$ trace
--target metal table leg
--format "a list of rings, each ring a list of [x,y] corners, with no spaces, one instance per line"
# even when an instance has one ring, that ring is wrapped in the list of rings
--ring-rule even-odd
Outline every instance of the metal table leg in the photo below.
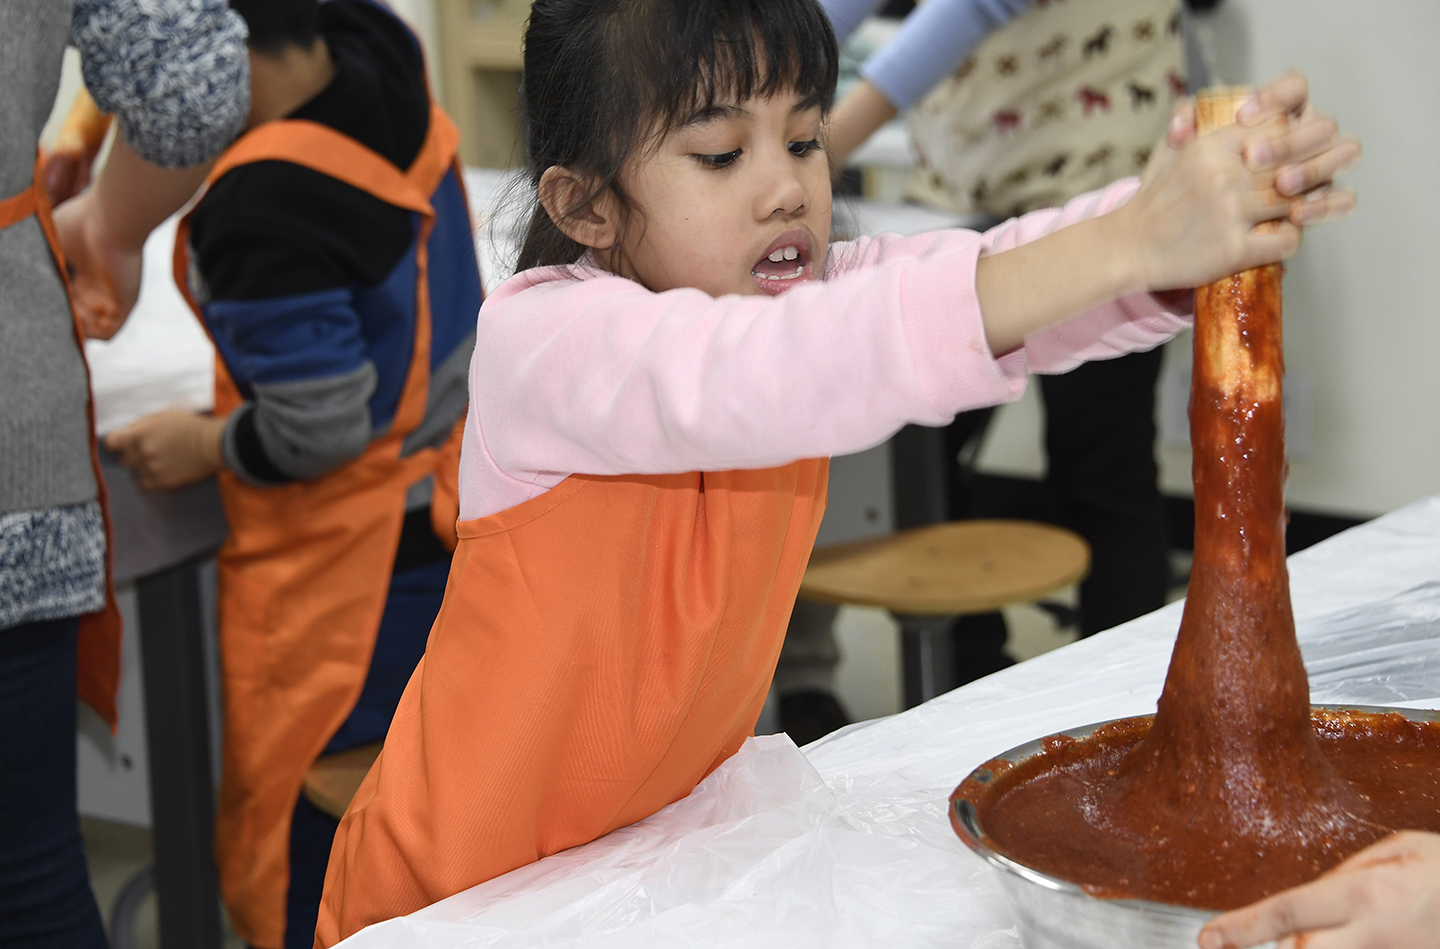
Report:
[[[154,880],[158,901],[159,931],[162,949],[220,949],[222,941],[217,874],[213,856],[214,793],[211,774],[210,735],[208,728],[198,560],[191,560],[139,579],[136,584],[141,628],[153,828]]]
[[[953,624],[954,616],[936,616],[895,615],[901,626],[902,640],[902,671],[904,708],[911,708],[955,688]]]

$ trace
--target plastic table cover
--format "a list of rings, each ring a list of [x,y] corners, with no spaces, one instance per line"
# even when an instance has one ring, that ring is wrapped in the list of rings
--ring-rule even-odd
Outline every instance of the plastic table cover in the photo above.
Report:
[[[958,842],[946,820],[946,796],[969,771],[998,752],[1062,728],[1154,711],[1183,607],[1177,602],[1137,620],[982,679],[899,715],[853,726],[798,751],[784,735],[754,738],[685,798],[640,823],[491,880],[403,918],[377,923],[342,943],[345,949],[469,949],[516,946],[663,947],[947,946],[1012,949],[1020,943],[992,871]],[[1291,557],[1292,592],[1299,636],[1311,675],[1313,701],[1440,707],[1440,497],[1421,501]]]

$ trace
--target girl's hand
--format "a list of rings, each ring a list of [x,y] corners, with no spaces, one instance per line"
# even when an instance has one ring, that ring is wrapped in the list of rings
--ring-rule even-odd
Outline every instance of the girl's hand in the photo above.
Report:
[[[1136,289],[1163,290],[1202,285],[1244,269],[1288,258],[1299,246],[1300,226],[1346,217],[1356,205],[1352,191],[1331,188],[1332,178],[1360,161],[1359,143],[1340,138],[1333,120],[1313,114],[1304,77],[1292,72],[1259,91],[1241,109],[1238,123],[1197,139],[1193,102],[1178,107],[1167,138],[1170,148],[1157,148],[1136,197],[1120,211],[1129,228],[1137,262]],[[1255,224],[1276,222],[1257,231]]]
[[[223,468],[221,441],[227,420],[180,410],[166,410],[140,419],[105,437],[106,447],[117,454],[121,463],[131,470],[142,488],[153,491],[171,490],[212,477]]]
[[[1395,834],[1359,852],[1319,879],[1214,919],[1205,926],[1198,938],[1200,949],[1240,949],[1279,939],[1281,949],[1382,949],[1437,949],[1440,945],[1440,835],[1412,831]]]

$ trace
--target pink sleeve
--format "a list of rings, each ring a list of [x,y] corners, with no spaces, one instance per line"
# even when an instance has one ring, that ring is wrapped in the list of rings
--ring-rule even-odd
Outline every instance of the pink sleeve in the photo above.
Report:
[[[1191,325],[1192,314],[1171,312],[1149,293],[1141,293],[1117,299],[1028,338],[1025,345],[1030,371],[1038,373],[1063,373],[1086,361],[1113,358],[1131,352],[1152,349]],[[1077,221],[1104,215],[1128,201],[1139,187],[1138,179],[1127,177],[1101,190],[1078,196],[1060,209],[1041,210],[1000,224],[985,234],[988,252],[998,252],[1026,243]]]
[[[550,280],[535,272],[519,275],[497,290],[481,311],[471,375],[471,417],[489,460],[503,471],[527,481],[532,473],[638,474],[763,467],[795,460],[857,451],[877,444],[907,422],[942,425],[958,411],[1015,399],[1023,392],[1026,371],[1023,353],[996,360],[986,346],[972,280],[981,236],[954,230],[925,250],[857,273],[796,287],[779,298],[708,295],[688,288],[656,294],[613,274]]]
[[[1109,358],[1156,347],[1190,325],[1192,315],[1170,311],[1147,292],[1111,301],[1028,338],[1024,347],[1028,371],[1043,374],[1063,373],[1086,361]],[[1003,222],[982,235],[983,254],[1002,252],[1038,239],[1063,227],[1113,211],[1131,198],[1140,185],[1137,178],[1125,178],[1105,188],[1078,196],[1060,209],[1045,209]],[[889,235],[838,246],[831,262],[831,272],[845,272],[882,263],[896,256],[919,252],[951,232],[937,231],[907,239]]]
[[[955,229],[903,239],[893,235],[834,246],[823,281],[802,285],[777,298],[709,295],[689,288],[656,294],[631,281],[593,270],[552,268],[519,274],[497,289],[481,310],[471,374],[471,406],[462,468],[462,517],[500,509],[547,489],[571,473],[638,474],[764,467],[803,458],[853,452],[875,445],[906,423],[944,425],[959,411],[1017,399],[1035,362],[1045,369],[1157,345],[1185,324],[1147,297],[1121,301],[1080,316],[997,359],[986,346],[974,278],[978,256],[1031,240],[1119,204],[1135,190],[1132,183],[1078,199],[1061,211],[1038,212],[982,234]]]

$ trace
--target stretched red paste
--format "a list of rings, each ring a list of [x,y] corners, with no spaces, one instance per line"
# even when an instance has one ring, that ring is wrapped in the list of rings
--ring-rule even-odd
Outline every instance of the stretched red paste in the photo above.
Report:
[[[1006,774],[981,816],[987,835],[1015,860],[1103,893],[1216,909],[1232,908],[1308,880],[1395,828],[1440,829],[1434,789],[1440,777],[1440,747],[1431,731],[1392,721],[1328,725],[1319,737],[1311,722],[1308,682],[1294,632],[1284,548],[1281,292],[1281,266],[1272,264],[1197,290],[1194,369],[1190,412],[1195,484],[1195,555],[1183,618],[1154,724],[1116,726],[1098,739],[1051,751],[1032,767]],[[1201,131],[1231,122],[1241,96],[1199,102]],[[1399,798],[1388,787],[1398,780]]]

